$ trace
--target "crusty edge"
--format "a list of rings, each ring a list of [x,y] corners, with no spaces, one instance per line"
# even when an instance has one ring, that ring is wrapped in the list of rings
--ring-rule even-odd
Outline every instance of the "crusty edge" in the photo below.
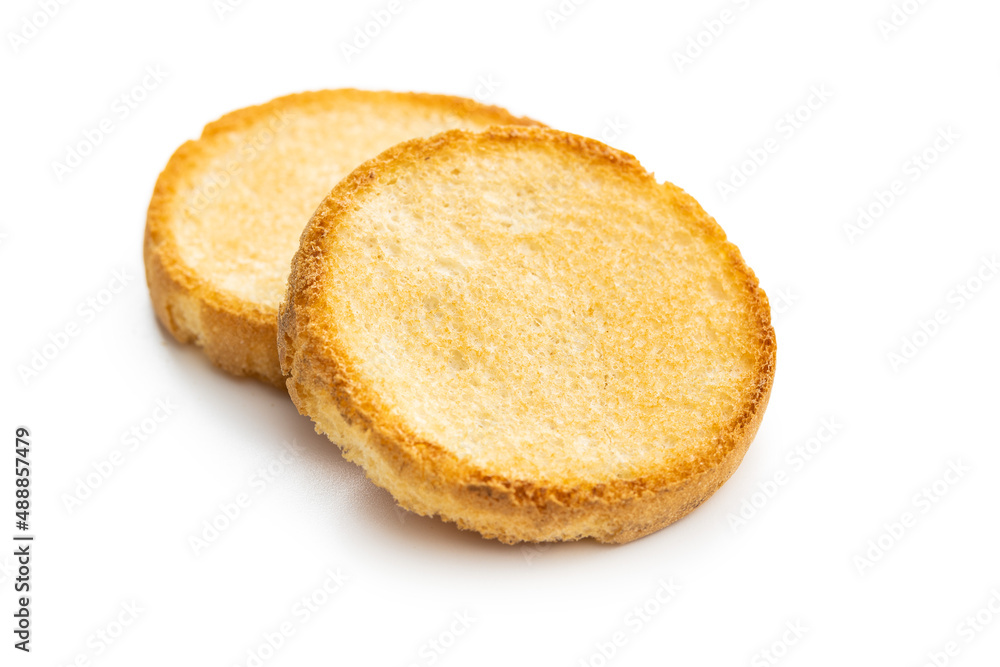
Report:
[[[292,111],[312,105],[331,106],[349,99],[363,98],[374,101],[380,99],[435,105],[462,118],[474,113],[494,118],[497,124],[542,125],[531,119],[514,116],[500,107],[484,105],[462,97],[417,93],[338,89],[299,93],[277,98],[264,104],[236,110],[205,126],[200,140],[187,142],[176,151],[157,180],[148,210],[143,249],[147,281],[155,314],[168,331],[180,342],[197,344],[217,367],[238,376],[249,376],[282,388],[285,384],[277,356],[277,310],[244,300],[215,288],[182,260],[172,229],[171,206],[179,180],[187,170],[195,168],[200,158],[201,140],[221,133],[245,130],[281,111]]]
[[[680,519],[712,495],[736,471],[759,427],[773,386],[776,346],[767,298],[753,273],[714,220],[687,193],[668,183],[660,186],[721,244],[734,268],[744,275],[763,350],[749,401],[702,460],[654,471],[639,479],[590,484],[514,480],[487,473],[436,444],[419,440],[382,405],[379,397],[363,384],[342,349],[310,326],[311,309],[319,307],[323,279],[322,238],[356,207],[357,198],[395,163],[453,142],[482,140],[549,141],[565,144],[589,155],[614,162],[641,180],[656,182],[633,157],[594,140],[547,129],[503,127],[477,134],[458,130],[400,144],[359,167],[333,190],[308,224],[293,262],[285,301],[280,308],[278,348],[289,392],[300,412],[313,418],[318,428],[339,445],[348,459],[360,464],[375,483],[389,491],[403,507],[424,515],[434,515],[503,542],[573,540],[591,536],[605,543],[625,543],[650,534]]]

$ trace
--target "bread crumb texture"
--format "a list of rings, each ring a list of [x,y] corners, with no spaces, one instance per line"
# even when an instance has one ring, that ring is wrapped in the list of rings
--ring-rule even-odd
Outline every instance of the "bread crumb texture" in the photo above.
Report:
[[[296,256],[281,321],[280,351],[293,401],[377,481],[413,512],[436,515],[505,542],[576,539],[589,536],[608,542],[626,542],[661,528],[695,508],[732,474],[757,430],[773,381],[776,348],[767,299],[737,249],[691,197],[671,184],[659,184],[632,157],[588,139],[544,128],[495,128],[484,133],[455,131],[397,146],[359,168],[333,191],[312,217]]]
[[[292,95],[230,113],[207,126],[199,140],[187,142],[176,151],[157,183],[148,214],[145,248],[148,281],[158,317],[181,342],[197,342],[217,365],[238,375],[250,375],[283,386],[275,343],[277,309],[284,295],[289,266],[305,224],[332,187],[358,165],[396,143],[453,128],[485,129],[491,125],[534,122],[466,99],[436,95],[345,90],[329,90]]]

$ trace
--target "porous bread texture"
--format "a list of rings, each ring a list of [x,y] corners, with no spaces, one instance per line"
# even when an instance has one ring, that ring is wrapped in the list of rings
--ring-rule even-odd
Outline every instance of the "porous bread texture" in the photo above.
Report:
[[[737,249],[691,196],[669,183],[659,184],[630,156],[592,140],[548,129],[494,128],[483,133],[454,131],[396,146],[352,172],[318,208],[302,236],[279,319],[279,354],[293,402],[380,486],[410,511],[442,518],[504,542],[570,540],[591,536],[602,542],[628,542],[674,522],[709,497],[736,470],[760,423],[773,383],[776,347],[767,298]]]
[[[278,306],[284,294],[290,262],[306,222],[330,189],[356,166],[398,142],[454,128],[483,129],[493,125],[538,123],[468,99],[438,95],[364,91],[344,89],[309,92],[279,98],[262,105],[237,110],[206,126],[199,140],[186,142],[175,152],[157,182],[148,211],[144,250],[147,280],[157,317],[178,341],[198,343],[216,365],[234,374],[251,376],[284,387],[276,350]]]

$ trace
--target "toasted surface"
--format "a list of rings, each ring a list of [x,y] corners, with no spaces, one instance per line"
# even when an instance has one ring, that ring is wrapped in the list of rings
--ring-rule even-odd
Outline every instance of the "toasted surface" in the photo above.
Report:
[[[285,96],[259,106],[237,110],[206,126],[200,139],[185,143],[175,152],[156,184],[148,214],[144,248],[148,284],[157,316],[180,342],[197,342],[217,365],[235,374],[249,375],[284,387],[275,345],[277,308],[283,297],[290,263],[303,228],[316,208],[337,182],[361,163],[398,142],[455,128],[483,129],[492,125],[537,123],[467,99],[437,95],[349,90],[329,90]]]
[[[628,542],[677,520],[709,496],[735,471],[758,427],[772,386],[776,348],[767,299],[736,247],[692,198],[671,184],[660,184],[631,157],[595,141],[552,130],[508,127],[477,133],[454,131],[396,146],[351,173],[318,208],[302,236],[279,321],[279,353],[294,403],[405,507],[421,514],[432,514],[506,542],[594,538],[608,542]]]

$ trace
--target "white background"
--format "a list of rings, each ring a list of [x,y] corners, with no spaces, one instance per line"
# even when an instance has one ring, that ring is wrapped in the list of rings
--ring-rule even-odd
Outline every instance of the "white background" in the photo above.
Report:
[[[878,25],[894,11],[890,0],[639,3],[590,0],[553,26],[551,3],[410,0],[350,63],[340,48],[389,1],[338,3],[250,0],[220,17],[211,2],[69,2],[16,50],[12,40],[39,9],[35,1],[3,3],[0,241],[4,358],[1,540],[13,545],[13,429],[27,424],[32,436],[33,652],[12,649],[12,546],[0,549],[2,665],[242,665],[287,620],[295,631],[263,665],[420,664],[765,665],[771,649],[781,665],[923,664],[955,642],[937,664],[988,665],[1000,655],[1000,539],[997,435],[1000,283],[982,263],[1000,251],[996,202],[1000,61],[1000,5],[985,0],[927,2],[887,37]],[[606,138],[696,197],[735,241],[771,296],[778,342],[778,371],[769,410],[741,469],[714,497],[674,526],[629,545],[559,544],[544,550],[504,546],[434,520],[402,513],[272,388],[219,373],[192,347],[176,345],[154,319],[142,273],[141,243],[146,207],[157,175],[177,146],[227,111],[301,90],[347,86],[476,95],[567,131]],[[52,167],[106,117],[114,131],[60,182]],[[197,556],[189,540],[242,492],[252,503]],[[906,190],[859,236],[845,229],[898,178]],[[350,579],[305,621],[293,608],[338,569]],[[778,149],[727,198],[718,187],[770,139]],[[158,65],[167,76],[123,119],[113,105]],[[120,438],[153,416],[159,399],[178,406],[133,452]],[[66,501],[117,449],[124,460],[86,499],[69,509]],[[27,380],[20,370],[71,322],[80,330]],[[675,60],[725,9],[730,20],[686,66]],[[928,169],[913,172],[914,162],[947,127],[958,136]],[[293,439],[303,449],[261,488],[257,471],[274,463]],[[93,316],[85,300],[102,297],[117,270],[131,279]],[[681,586],[671,602],[656,602],[660,579]],[[135,603],[139,617],[118,635],[122,605]],[[915,337],[921,348],[901,365],[890,358]],[[946,320],[929,335],[914,335],[940,309]],[[625,643],[608,660],[599,651],[619,631]],[[463,612],[475,620],[457,637],[449,629]],[[820,451],[800,465],[794,449],[809,444]],[[790,134],[784,116],[798,110],[804,121]],[[803,109],[818,86],[833,96]],[[916,497],[938,480],[933,502]],[[824,419],[838,424],[832,439],[821,429]],[[951,464],[968,470],[943,482]],[[118,634],[108,647],[97,631]]]

